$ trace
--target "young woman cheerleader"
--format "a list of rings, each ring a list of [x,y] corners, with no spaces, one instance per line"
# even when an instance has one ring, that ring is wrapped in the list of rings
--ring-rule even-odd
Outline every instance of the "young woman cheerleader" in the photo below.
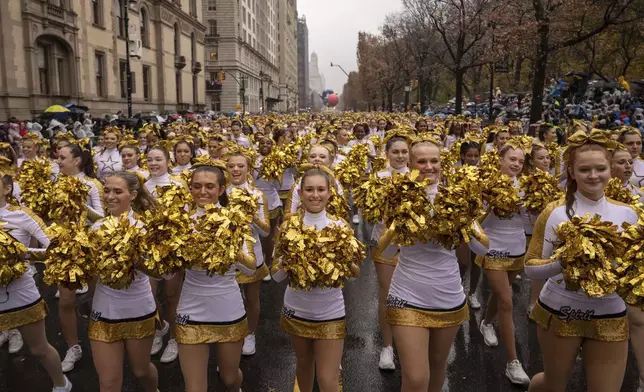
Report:
[[[619,142],[626,146],[633,160],[633,173],[630,182],[636,187],[640,188],[644,187],[644,161],[639,157],[642,152],[642,137],[640,131],[635,128],[629,128],[621,132],[619,139]]]
[[[269,270],[264,261],[264,254],[262,248],[261,238],[268,236],[270,231],[268,205],[268,201],[262,192],[248,183],[250,172],[250,160],[242,154],[229,154],[227,161],[227,168],[230,175],[230,185],[227,190],[229,194],[233,188],[246,189],[257,198],[259,206],[257,213],[253,218],[252,229],[252,235],[256,242],[251,247],[256,260],[256,272],[252,277],[238,274],[237,281],[243,286],[246,310],[248,317],[248,334],[245,338],[242,353],[246,356],[253,355],[256,350],[256,338],[255,333],[258,326],[260,313],[260,288],[262,280],[269,275]]]
[[[9,331],[18,329],[26,342],[32,355],[38,358],[53,382],[53,392],[68,392],[72,390],[72,385],[63,373],[60,358],[56,349],[48,343],[45,331],[45,319],[47,312],[46,305],[39,292],[31,273],[27,270],[21,277],[12,281],[6,286],[0,286],[0,331]],[[27,208],[8,205],[7,201],[12,192],[13,182],[13,169],[7,168],[0,168],[0,222],[7,223],[1,228],[28,248],[33,238],[45,249],[49,245],[49,240],[45,233],[46,228],[42,220]]]
[[[58,165],[62,174],[78,178],[90,188],[86,207],[88,220],[94,222],[104,217],[103,204],[103,187],[94,174],[94,164],[89,151],[82,148],[76,144],[69,144],[58,151]],[[63,372],[70,372],[74,367],[75,363],[82,358],[82,350],[79,341],[77,327],[76,294],[84,294],[89,290],[87,286],[75,291],[59,286],[57,294],[59,298],[59,316],[62,330],[68,349],[62,364]]]
[[[139,176],[144,180],[148,179],[151,174],[147,171],[142,169],[139,165],[139,160],[141,156],[140,151],[138,146],[139,142],[132,140],[121,145],[120,150],[121,157],[123,165],[123,170],[126,171],[131,172]]]
[[[8,143],[0,142],[0,157],[8,158],[8,165],[14,173],[18,173],[18,160],[15,152],[12,146]],[[22,192],[17,182],[12,185],[12,193],[11,195],[12,203],[21,203],[21,196]]]
[[[514,328],[511,283],[523,267],[523,260],[526,248],[526,239],[524,231],[523,208],[521,213],[516,213],[509,219],[502,219],[493,212],[489,212],[481,225],[490,239],[490,250],[486,256],[476,256],[475,263],[484,270],[492,292],[488,302],[485,316],[480,325],[480,330],[484,338],[485,344],[491,347],[499,345],[492,321],[498,317],[501,339],[506,349],[507,364],[505,373],[512,383],[525,385],[529,384],[529,379],[517,357]],[[515,187],[518,187],[517,176],[521,174],[524,165],[525,155],[523,150],[509,145],[503,145],[499,151],[501,172],[509,177],[514,181]],[[497,142],[504,134],[508,135],[507,130],[497,133]]]
[[[180,140],[175,144],[173,148],[174,158],[176,165],[172,169],[172,174],[176,175],[180,175],[183,171],[191,169],[193,159],[195,158],[195,153],[192,144],[184,140]]]
[[[444,144],[445,148],[449,149],[453,143],[455,143],[458,139],[462,138],[464,134],[463,129],[464,125],[455,121],[450,124],[448,133],[445,139]]]
[[[342,289],[314,287],[310,290],[297,289],[291,281],[285,292],[283,309],[280,323],[283,329],[289,334],[296,357],[296,381],[301,392],[312,392],[315,377],[321,392],[337,392],[339,388],[339,375],[345,335],[345,310]],[[315,227],[316,231],[320,231],[331,224],[346,226],[344,221],[327,215],[325,208],[331,195],[332,180],[328,174],[318,169],[312,169],[304,173],[297,188],[303,209],[302,216],[304,227]],[[276,259],[278,263],[273,266],[273,279],[279,282],[290,277],[281,267],[281,263]]]
[[[91,345],[93,360],[98,376],[101,392],[117,392],[122,390],[124,356],[126,350],[130,367],[146,392],[157,392],[158,376],[156,367],[150,362],[150,353],[155,333],[156,304],[152,293],[148,276],[137,270],[131,285],[123,289],[116,289],[104,284],[99,280],[95,289],[89,326],[88,335]],[[125,214],[131,224],[139,224],[136,215],[154,207],[155,202],[136,174],[129,172],[117,172],[107,177],[104,188],[104,202],[108,213],[112,216],[118,218]],[[93,224],[93,229],[97,230],[105,224],[103,220]]]
[[[38,157],[41,144],[41,140],[34,133],[29,133],[23,137],[22,144],[22,151],[23,157],[18,159],[18,167],[20,168],[25,161],[29,161],[34,160]]]
[[[192,268],[185,271],[185,278],[177,311],[176,337],[179,344],[179,358],[187,392],[207,392],[208,385],[209,344],[215,344],[219,376],[228,392],[239,392],[242,384],[243,376],[239,366],[244,338],[248,333],[248,325],[243,301],[236,278],[236,269],[248,275],[255,274],[255,260],[249,253],[240,258],[240,262],[223,275],[215,274],[210,277],[206,271]],[[190,190],[197,209],[193,219],[205,214],[204,206],[211,204],[227,206],[225,164],[221,161],[218,166],[200,165],[195,168],[191,176]]]
[[[383,347],[380,354],[379,364],[379,368],[383,370],[395,370],[394,360],[393,339],[390,325],[386,319],[386,315],[387,297],[392,276],[396,267],[398,260],[397,255],[387,258],[383,257],[377,246],[372,249],[372,257],[374,264],[378,281],[378,288],[379,292],[378,301],[378,319],[383,343]],[[409,148],[408,141],[405,137],[395,136],[386,140],[385,149],[388,165],[387,170],[376,173],[379,178],[389,177],[394,173],[404,173],[408,172],[409,154]],[[371,239],[377,242],[383,230],[384,224],[381,222],[374,224]]]
[[[387,300],[387,320],[390,324],[399,354],[402,374],[402,392],[438,392],[442,390],[446,372],[448,354],[461,324],[469,318],[469,311],[462,285],[455,251],[446,249],[442,245],[432,242],[427,243],[415,242],[412,246],[400,247],[390,245],[393,235],[392,231],[386,229],[379,242],[379,248],[383,250],[383,257],[392,257],[399,251],[397,265],[393,274]],[[412,144],[410,151],[410,169],[420,171],[420,179],[425,179],[429,181],[428,195],[432,202],[437,193],[441,174],[440,149],[438,142],[421,141]],[[473,238],[470,245],[478,254],[485,254],[488,248],[480,243],[487,243],[477,223],[473,222],[480,242]]]
[[[163,363],[169,363],[175,360],[178,355],[178,350],[177,343],[174,337],[174,327],[176,316],[176,311],[180,296],[183,277],[183,273],[180,271],[168,279],[163,279],[167,306],[166,318],[163,322],[162,329],[157,331],[155,335],[151,351],[151,355],[156,355],[163,347],[163,337],[170,331],[170,337],[168,344],[161,357],[160,361]],[[160,146],[154,146],[149,149],[146,156],[148,168],[150,172],[150,176],[143,186],[155,197],[157,196],[156,188],[174,184],[175,185],[186,186],[181,180],[171,175],[169,170],[170,158],[169,152],[164,148]],[[152,291],[156,300],[159,282],[155,280],[151,280]],[[157,299],[157,309],[160,309],[159,303]]]
[[[263,193],[267,200],[268,216],[270,227],[269,235],[260,238],[264,257],[264,262],[268,267],[272,266],[272,261],[274,244],[274,240],[280,220],[283,213],[282,204],[278,193],[280,186],[276,180],[268,181],[259,176],[259,168],[264,157],[271,153],[273,146],[273,142],[271,138],[267,136],[262,136],[258,138],[258,148],[259,156],[256,163],[256,167],[254,171],[254,179],[255,187]],[[264,281],[270,281],[270,274],[264,278]]]
[[[122,163],[121,156],[118,150],[118,145],[120,134],[118,131],[113,128],[107,128],[103,133],[103,148],[97,152],[97,153],[94,157],[94,161],[97,166],[97,177],[103,182],[109,175],[122,170]]]
[[[279,191],[279,195],[284,207],[286,213],[286,204],[289,194],[289,193],[295,182],[295,168],[287,168],[284,172],[280,183],[282,188]],[[290,144],[293,140],[293,133],[286,129],[279,129],[274,132],[273,136],[273,140],[277,148]]]
[[[538,324],[537,331],[545,371],[534,376],[531,381],[529,392],[565,392],[580,349],[583,346],[582,358],[585,370],[587,390],[594,392],[619,392],[623,381],[628,353],[628,321],[624,301],[615,293],[600,297],[590,297],[581,289],[577,291],[567,290],[562,276],[562,265],[556,260],[550,260],[557,238],[555,230],[559,224],[569,221],[572,217],[599,214],[603,221],[611,222],[619,227],[626,222],[633,224],[637,222],[637,215],[632,208],[612,201],[604,196],[604,190],[610,178],[610,166],[609,139],[600,131],[594,131],[588,136],[582,131],[570,136],[566,162],[568,169],[568,178],[565,200],[551,204],[540,215],[534,227],[533,238],[526,259],[526,273],[529,278],[547,280],[530,317]]]

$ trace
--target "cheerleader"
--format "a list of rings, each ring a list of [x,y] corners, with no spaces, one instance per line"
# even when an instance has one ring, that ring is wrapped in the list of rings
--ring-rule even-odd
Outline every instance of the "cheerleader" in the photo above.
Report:
[[[163,363],[169,363],[174,361],[178,355],[178,350],[177,343],[174,337],[174,327],[176,316],[176,311],[181,291],[181,286],[183,278],[183,274],[179,272],[170,278],[163,280],[167,305],[166,320],[163,321],[162,329],[156,332],[151,350],[151,355],[156,355],[163,347],[163,337],[170,331],[171,336],[160,360]],[[170,156],[168,151],[164,148],[160,146],[154,146],[149,149],[146,156],[148,168],[150,172],[150,176],[144,185],[147,191],[155,197],[157,196],[156,186],[174,185],[186,186],[180,179],[170,175]],[[152,292],[157,302],[157,309],[161,309],[157,297],[159,282],[155,280],[151,280]]]
[[[346,155],[351,150],[348,144],[350,140],[349,132],[343,129],[335,130],[335,136],[338,147],[339,152],[338,156]]]
[[[449,149],[453,143],[454,143],[459,139],[463,137],[463,124],[453,121],[450,126],[448,133],[445,139],[445,149]]]
[[[619,138],[619,142],[626,146],[633,160],[633,173],[630,179],[630,183],[636,187],[640,188],[644,187],[644,161],[639,157],[642,152],[642,137],[640,131],[635,128],[629,128],[624,131],[622,131]]]
[[[8,143],[0,142],[0,156],[8,159],[9,160],[8,164],[13,172],[18,172],[18,160],[15,152],[12,146]],[[12,192],[11,196],[13,204],[19,204],[21,201],[21,190],[17,182],[12,185]]]
[[[546,146],[552,143],[557,143],[557,136],[555,128],[550,124],[546,124],[539,125],[538,134],[538,138],[541,143]]]
[[[22,276],[5,286],[0,286],[0,331],[8,331],[18,329],[29,347],[31,354],[38,358],[53,382],[53,392],[69,392],[72,388],[72,384],[63,373],[59,355],[55,348],[48,343],[45,331],[45,319],[47,312],[47,307],[39,292],[31,273],[27,270]],[[7,223],[2,228],[28,248],[33,238],[45,249],[49,244],[49,240],[45,233],[46,228],[42,220],[27,208],[8,205],[7,200],[12,193],[13,181],[13,169],[4,168],[0,180],[0,222]],[[2,332],[0,336],[0,340],[8,333]]]
[[[424,118],[419,118],[416,122],[414,126],[416,130],[416,133],[419,134],[424,133],[429,131],[429,126],[427,122]]]
[[[109,175],[122,170],[122,163],[121,156],[118,150],[119,132],[113,127],[107,128],[103,134],[103,148],[93,157],[98,169],[97,176],[103,182]]]
[[[492,212],[488,213],[481,225],[490,239],[490,250],[486,256],[477,256],[475,261],[478,266],[483,268],[492,292],[488,302],[485,318],[481,321],[480,330],[484,338],[485,344],[491,347],[499,345],[492,322],[498,316],[501,339],[506,349],[507,363],[505,373],[512,383],[524,385],[529,384],[529,379],[517,357],[515,342],[511,283],[523,267],[523,260],[526,248],[526,239],[523,224],[523,209],[520,214],[516,213],[509,219],[501,219]],[[499,151],[501,172],[513,179],[516,188],[518,185],[517,177],[523,169],[525,155],[523,150],[504,143]],[[509,133],[505,130],[497,133],[497,147],[499,139]]]
[[[248,275],[255,274],[255,259],[249,255],[244,254],[237,265],[223,275],[216,274],[209,276],[206,271],[195,269],[187,269],[177,310],[176,338],[179,344],[179,358],[187,392],[204,392],[208,390],[209,344],[215,343],[216,354],[220,379],[228,392],[239,392],[242,384],[243,376],[239,366],[244,338],[248,333],[248,325],[243,300],[235,276],[235,268]],[[220,166],[198,165],[192,173],[190,191],[197,207],[193,220],[205,214],[204,206],[211,204],[227,206],[225,169],[222,162]]]
[[[104,217],[102,201],[103,197],[103,188],[100,182],[94,176],[94,165],[89,151],[83,149],[76,144],[70,144],[60,149],[58,155],[58,165],[62,174],[78,178],[90,188],[86,206],[88,221],[94,222]],[[82,350],[79,341],[77,327],[76,294],[84,294],[89,290],[87,286],[75,291],[59,286],[57,294],[59,301],[59,316],[63,335],[68,346],[68,350],[62,363],[62,368],[65,373],[73,370],[75,363],[82,358]]]
[[[395,370],[394,360],[393,339],[390,325],[386,319],[386,315],[387,297],[392,277],[398,261],[397,255],[388,258],[384,258],[377,246],[371,250],[378,282],[379,295],[378,300],[378,319],[383,343],[383,347],[380,354],[379,364],[379,368],[383,370]],[[408,140],[400,136],[393,136],[386,141],[385,150],[388,163],[387,170],[376,173],[379,178],[391,177],[392,173],[408,173],[409,151]],[[371,239],[377,243],[383,230],[384,224],[381,222],[373,225]]]
[[[150,362],[150,352],[155,334],[156,305],[150,286],[149,279],[144,273],[136,271],[131,285],[124,289],[113,289],[99,280],[95,287],[88,333],[92,351],[92,356],[97,373],[101,392],[116,392],[122,390],[124,353],[126,350],[130,367],[146,392],[156,392],[158,385],[158,376],[156,367]],[[117,172],[107,177],[104,189],[104,200],[106,209],[112,217],[120,217],[125,213],[131,224],[139,224],[136,215],[154,207],[155,202],[136,174],[128,172]],[[92,226],[97,231],[105,222],[99,221]]]
[[[259,171],[263,158],[272,153],[273,143],[272,138],[265,136],[261,136],[258,142],[258,149],[259,155],[254,173],[254,178],[255,187],[263,193],[267,200],[268,216],[270,227],[270,231],[269,235],[260,238],[264,257],[264,262],[268,267],[272,266],[272,260],[274,244],[273,241],[275,237],[280,220],[283,213],[281,200],[278,193],[280,186],[276,180],[268,181],[259,176]],[[270,281],[270,274],[264,278],[264,281]]]
[[[208,155],[213,159],[219,159],[220,155],[220,148],[222,141],[223,141],[221,136],[219,135],[213,135],[209,137],[208,142]]]
[[[120,147],[120,152],[124,170],[135,174],[145,180],[149,178],[150,174],[149,172],[139,167],[139,160],[141,156],[140,150],[137,146],[139,142],[135,141],[131,141],[124,144]]]
[[[537,333],[543,358],[544,372],[535,375],[530,382],[529,392],[550,391],[565,391],[574,367],[579,350],[583,347],[582,359],[584,363],[588,391],[619,392],[623,382],[628,352],[628,323],[625,302],[615,293],[597,298],[588,296],[583,290],[571,291],[566,289],[560,262],[549,260],[555,249],[553,244],[557,242],[556,227],[575,216],[600,214],[603,221],[609,221],[620,227],[626,222],[632,224],[637,223],[637,215],[632,208],[604,197],[604,190],[610,178],[610,168],[609,139],[600,131],[594,131],[588,136],[581,130],[570,137],[566,162],[568,169],[568,177],[565,200],[552,203],[541,213],[534,227],[533,238],[526,259],[526,273],[531,279],[547,279],[530,317],[538,324]]]
[[[18,159],[17,163],[19,168],[20,168],[25,161],[35,160],[38,156],[39,149],[41,145],[41,141],[35,134],[31,133],[24,136],[22,140],[22,151],[23,157]]]
[[[286,212],[286,204],[288,197],[289,193],[295,182],[295,168],[287,168],[283,174],[280,183],[282,188],[278,191]],[[278,148],[292,143],[293,139],[293,133],[286,129],[280,129],[274,132],[273,137],[275,144]]]
[[[293,288],[290,283],[285,292],[280,325],[290,336],[296,359],[296,381],[301,392],[312,392],[316,375],[320,392],[337,392],[340,368],[346,328],[344,300],[341,288],[327,288],[313,287],[310,291]],[[299,182],[297,189],[303,208],[302,218],[305,227],[313,226],[319,231],[331,224],[347,226],[346,222],[328,215],[325,209],[331,195],[331,180],[328,174],[321,170],[311,169],[304,174]],[[272,268],[274,281],[280,282],[288,277],[278,261]]]
[[[242,125],[240,121],[239,120],[236,120],[232,121],[231,125],[232,137],[233,135],[232,141],[233,141],[242,146],[247,147],[251,147],[250,142],[248,138],[242,133]]]
[[[331,163],[330,152],[327,147],[320,145],[315,145],[310,148],[307,158],[307,162],[314,165],[321,165],[329,168]],[[292,215],[290,214],[295,214],[301,205],[300,194],[300,182],[296,182],[290,192],[286,203],[285,214]],[[340,196],[344,196],[344,192],[342,186],[336,179],[336,188]]]
[[[250,173],[250,160],[242,154],[229,154],[227,161],[227,168],[230,175],[231,186],[227,190],[228,195],[235,188],[241,188],[247,190],[258,199],[259,209],[253,218],[252,229],[252,235],[255,240],[251,250],[256,260],[256,273],[252,276],[238,275],[237,280],[242,286],[244,291],[246,310],[248,317],[248,334],[245,338],[242,353],[246,356],[253,355],[256,350],[256,338],[255,333],[259,322],[260,310],[260,288],[262,280],[269,275],[269,270],[264,261],[261,238],[268,236],[270,231],[268,207],[268,201],[261,191],[249,185],[248,181]]]
[[[355,145],[364,143],[368,144],[369,148],[369,155],[372,157],[376,155],[375,148],[371,140],[364,138],[367,136],[367,132],[366,127],[362,124],[356,124],[353,128],[353,134],[355,137],[355,139],[348,142],[348,147],[351,148]]]
[[[462,285],[455,251],[446,249],[441,244],[415,242],[412,246],[400,247],[390,245],[393,235],[392,230],[386,230],[379,242],[379,248],[383,250],[383,257],[393,257],[399,249],[398,262],[392,277],[387,300],[387,320],[390,324],[399,354],[402,374],[402,392],[441,392],[444,383],[449,352],[461,324],[469,318],[469,311]],[[428,196],[432,202],[437,193],[441,174],[440,151],[438,142],[421,141],[411,145],[410,168],[420,171],[420,179],[429,180]],[[485,254],[487,247],[481,244],[487,242],[478,225],[474,223],[479,241],[472,239],[470,247],[479,254]]]
[[[172,169],[172,174],[176,175],[180,175],[184,171],[190,169],[192,165],[192,161],[195,157],[194,149],[192,144],[184,140],[180,140],[175,144],[173,148],[174,158],[176,165]]]
[[[138,134],[137,138],[139,142],[139,147],[140,151],[146,151],[148,146],[147,138],[148,134],[145,130],[140,130]]]

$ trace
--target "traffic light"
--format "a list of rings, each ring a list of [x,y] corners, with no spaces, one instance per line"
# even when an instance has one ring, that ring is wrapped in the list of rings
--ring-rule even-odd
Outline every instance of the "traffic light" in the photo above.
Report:
[[[418,87],[418,80],[412,80],[411,82],[411,86],[413,90],[417,89]]]
[[[217,81],[222,82],[224,79],[225,81],[225,73],[226,72],[221,71],[217,72]]]

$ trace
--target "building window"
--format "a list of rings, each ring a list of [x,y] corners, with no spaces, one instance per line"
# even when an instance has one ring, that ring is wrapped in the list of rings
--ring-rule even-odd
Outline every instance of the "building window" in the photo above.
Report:
[[[208,33],[209,36],[217,36],[217,21],[215,20],[209,20]]]
[[[208,10],[211,11],[216,11],[216,0],[208,0]]]
[[[92,0],[91,7],[92,5],[92,20],[93,24],[99,26],[103,26],[103,14],[102,1],[100,0]]]
[[[196,16],[197,12],[197,1],[195,0],[190,0],[189,6],[190,8],[190,15],[195,16]]]
[[[143,92],[144,100],[146,101],[150,101],[150,87],[151,71],[149,66],[143,65]]]
[[[49,95],[50,91],[49,88],[48,55],[48,48],[43,45],[38,45],[36,49],[36,53],[38,69],[39,81],[40,93],[42,94]]]
[[[177,104],[181,103],[182,99],[181,100],[182,85],[181,87],[182,76],[180,72],[177,72],[175,76],[176,92],[176,98]]]
[[[179,56],[180,52],[180,32],[178,24],[174,24],[174,54],[175,56]]]
[[[141,8],[140,15],[140,33],[142,44],[145,48],[150,46],[149,39],[148,25],[149,21],[148,14],[147,10],[145,8]]]
[[[119,60],[119,78],[121,95],[122,99],[127,97],[127,65],[125,60]]]
[[[57,58],[56,61],[57,73],[58,91],[58,95],[68,95],[65,81],[66,77],[65,60],[62,58]]]
[[[116,29],[118,37],[125,38],[125,33],[124,4],[125,4],[124,0],[115,0],[116,24]]]
[[[95,77],[96,85],[96,90],[97,96],[102,97],[106,97],[105,84],[105,53],[96,51],[95,54],[95,69],[96,79]]]

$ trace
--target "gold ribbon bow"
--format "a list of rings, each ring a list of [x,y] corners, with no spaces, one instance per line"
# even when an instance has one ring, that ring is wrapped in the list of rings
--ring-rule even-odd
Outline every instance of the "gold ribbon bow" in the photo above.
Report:
[[[410,147],[417,144],[424,142],[428,142],[440,147],[441,143],[432,132],[427,132],[412,137],[412,141]]]
[[[42,141],[35,133],[28,133],[23,136],[23,141],[28,140],[32,140],[35,144],[39,145],[43,142]]]
[[[229,173],[227,169],[227,164],[223,160],[215,159],[206,154],[199,156],[195,158],[192,167],[193,170],[199,167],[214,167],[220,169],[224,174],[226,182],[226,188],[230,182]]]
[[[8,143],[4,142],[0,142],[0,150],[11,149],[12,149],[11,145]]]
[[[7,176],[14,177],[15,175],[15,170],[11,165],[11,161],[8,157],[2,156],[0,156],[0,176],[2,177]],[[0,143],[1,144],[8,144],[6,143]]]
[[[395,137],[400,137],[405,139],[408,144],[411,144],[412,140],[410,136],[410,132],[407,131],[402,129],[394,129],[392,130],[387,132],[382,142],[382,144],[386,145],[389,141],[390,140]]]
[[[624,126],[619,129],[619,134],[621,135],[627,132],[633,132],[637,134],[641,137],[641,131],[637,128],[628,126]]]
[[[138,150],[139,145],[140,147],[140,143],[138,140],[132,139],[125,139],[127,140],[122,140],[118,147],[120,149],[119,150],[125,147],[134,147]]]
[[[531,154],[532,150],[533,142],[533,138],[529,136],[514,136],[509,139],[505,144],[515,149],[521,149],[526,154]]]
[[[312,164],[308,163],[303,163],[305,164],[301,164],[298,168],[298,171],[303,174],[309,170],[315,169],[323,171],[325,173],[331,177],[331,179],[335,179],[335,176],[332,170],[327,167],[323,165]]]
[[[597,144],[612,151],[617,145],[615,141],[609,138],[607,132],[597,129],[592,129],[589,135],[582,130],[578,131],[568,138],[568,145],[563,154],[565,160],[568,160],[569,151],[574,148],[580,147],[586,144]]]

